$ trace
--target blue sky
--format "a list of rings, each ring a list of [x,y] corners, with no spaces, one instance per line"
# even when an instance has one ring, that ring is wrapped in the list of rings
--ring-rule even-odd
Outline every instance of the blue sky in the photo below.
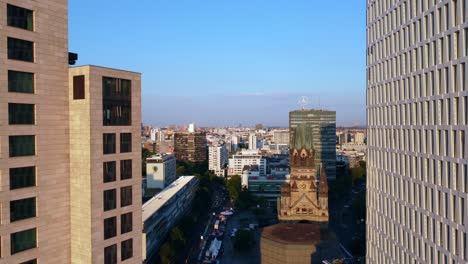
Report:
[[[365,1],[357,0],[322,1],[314,0],[119,0],[69,0],[69,50],[79,54],[78,65],[91,64],[142,72],[142,111],[144,123],[158,126],[195,122],[201,126],[252,125],[258,123],[276,126],[286,126],[288,122],[288,111],[299,108],[298,102],[301,96],[309,96],[311,108],[323,108],[337,111],[337,125],[365,125]]]

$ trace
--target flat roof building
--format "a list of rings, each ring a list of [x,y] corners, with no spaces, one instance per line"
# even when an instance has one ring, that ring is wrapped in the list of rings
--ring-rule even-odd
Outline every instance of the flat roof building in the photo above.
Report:
[[[174,155],[170,154],[160,153],[162,154],[156,154],[146,159],[147,184],[147,188],[154,188],[163,189],[171,183],[176,180],[177,176],[176,171],[176,159]]]
[[[320,110],[309,110],[305,109],[301,110],[291,111],[289,115],[290,135],[290,140],[294,139],[295,128],[304,123],[313,139],[313,145],[315,149],[315,165],[319,167],[319,164],[324,163],[326,167],[327,180],[336,180],[336,111]]]
[[[158,194],[148,201],[142,206],[142,216],[143,232],[146,239],[146,263],[153,263],[155,257],[161,244],[170,230],[175,226],[180,218],[189,212],[195,193],[198,188],[198,179],[194,176],[181,176]]]
[[[206,132],[176,132],[174,135],[174,152],[177,160],[185,161],[198,162],[202,162],[207,160],[207,147]]]

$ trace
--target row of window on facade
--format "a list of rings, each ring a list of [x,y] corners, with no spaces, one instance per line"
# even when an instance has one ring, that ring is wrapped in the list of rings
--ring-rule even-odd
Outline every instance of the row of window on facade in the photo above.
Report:
[[[374,39],[378,36],[385,35],[401,25],[403,29],[411,30],[411,36],[416,36],[417,40],[421,39],[425,36],[429,38],[458,25],[466,22],[467,0],[451,0],[451,4],[447,3],[438,7],[431,11],[429,9],[436,4],[435,0],[432,0],[430,5],[426,6],[423,1],[419,1],[419,6],[417,1],[413,1],[403,2],[399,5],[395,5],[394,9],[387,13],[387,9],[381,9],[380,12],[386,12],[385,16],[378,18],[381,13],[377,12],[376,5],[371,5],[368,11],[368,39]],[[417,20],[413,20],[414,17],[423,12],[426,13]],[[413,34],[418,31],[420,34]]]
[[[104,248],[104,264],[114,264],[118,263],[117,258],[117,243],[112,245]],[[133,255],[133,241],[132,239],[128,239],[121,242],[121,261],[123,261],[129,259],[134,256]]]
[[[19,135],[17,136],[9,136],[9,156],[12,157],[27,156],[31,156],[35,155],[36,151],[35,143],[36,139],[34,135]],[[103,136],[104,143],[103,144],[103,154],[112,154],[116,153],[116,134],[108,133]],[[131,142],[132,138],[131,133],[120,133],[120,153],[127,153],[132,151],[132,144]]]

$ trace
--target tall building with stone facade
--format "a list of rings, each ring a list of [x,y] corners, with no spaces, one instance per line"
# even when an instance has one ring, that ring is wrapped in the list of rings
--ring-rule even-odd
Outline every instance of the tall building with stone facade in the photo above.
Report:
[[[290,136],[290,140],[293,140],[295,136],[295,128],[301,124],[305,125],[307,132],[313,139],[313,144],[315,151],[314,157],[315,159],[315,166],[325,163],[328,180],[336,180],[336,111],[318,110],[303,110],[291,111],[289,115]]]
[[[468,195],[468,144],[467,140],[468,114],[467,62],[468,48],[468,2],[464,0],[418,1],[399,1],[367,0],[367,120],[368,124],[367,199],[367,263],[468,263]]]
[[[177,160],[195,162],[202,162],[207,160],[207,147],[206,132],[178,132],[174,134],[174,153],[177,159]]]
[[[71,263],[141,263],[142,259],[141,186],[141,157],[140,136],[141,110],[141,74],[137,73],[93,66],[83,66],[70,69],[69,78],[70,92],[69,96],[70,126],[70,191],[71,213]]]
[[[313,136],[307,124],[302,123],[291,129],[294,135],[291,139],[290,150],[290,179],[289,183],[284,183],[281,188],[281,194],[279,202],[278,219],[285,221],[290,220],[299,221],[304,220],[316,222],[328,222],[329,213],[328,210],[328,185],[325,165],[323,163],[316,167],[315,155],[316,153],[313,142]]]
[[[68,79],[68,13],[66,0],[35,1],[29,0],[0,0],[0,99],[0,206],[1,210],[0,239],[0,263],[64,263],[70,259],[70,212],[68,175],[69,167]]]
[[[94,67],[70,69],[70,80],[68,65],[68,4],[66,0],[0,0],[0,39],[0,62],[2,70],[0,74],[0,154],[0,204],[1,212],[0,235],[0,263],[142,263],[141,239],[141,158],[139,137],[141,117],[140,111],[140,75]],[[125,112],[124,107],[115,110],[123,102],[113,97],[109,106],[105,101],[103,91],[104,81],[103,76],[128,79],[132,81],[131,112]],[[129,124],[105,123],[125,114],[130,115],[133,121]],[[111,108],[110,120],[106,119],[106,106]],[[113,147],[115,154],[104,153]],[[114,140],[114,144],[103,144],[110,141]],[[78,85],[84,89],[75,90]]]

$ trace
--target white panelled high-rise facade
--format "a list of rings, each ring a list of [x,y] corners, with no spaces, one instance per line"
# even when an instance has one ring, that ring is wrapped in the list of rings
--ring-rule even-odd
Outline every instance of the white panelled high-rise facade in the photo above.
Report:
[[[367,213],[367,263],[468,263],[468,243],[467,239],[468,225],[468,144],[467,140],[468,118],[467,56],[468,51],[468,0],[367,0],[367,114],[368,130]]]
[[[250,135],[249,133],[248,144],[248,149],[251,150],[256,150],[257,148],[257,138],[255,134],[256,133],[251,133]]]
[[[220,176],[224,176],[229,157],[228,152],[225,141],[221,141],[209,146],[208,157],[209,155],[208,160],[209,170],[213,172],[215,175]]]

